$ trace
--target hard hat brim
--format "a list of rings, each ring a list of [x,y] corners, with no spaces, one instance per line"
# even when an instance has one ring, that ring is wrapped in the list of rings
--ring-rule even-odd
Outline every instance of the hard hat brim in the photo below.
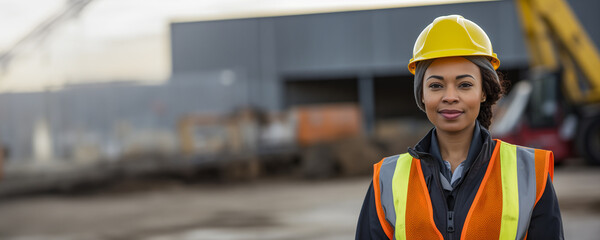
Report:
[[[487,53],[478,52],[466,49],[450,49],[448,50],[438,51],[425,54],[415,59],[413,58],[410,59],[408,66],[409,71],[414,75],[416,68],[416,63],[420,61],[428,60],[447,57],[455,57],[478,56],[487,56],[495,70],[499,69],[500,63],[495,52],[491,54]]]

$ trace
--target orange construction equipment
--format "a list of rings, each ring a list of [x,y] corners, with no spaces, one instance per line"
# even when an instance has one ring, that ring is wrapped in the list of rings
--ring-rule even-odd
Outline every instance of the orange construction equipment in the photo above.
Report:
[[[361,116],[360,110],[356,104],[328,104],[328,105],[296,107],[293,111],[297,114],[297,127],[298,141],[301,146],[308,146],[316,143],[327,142],[360,135],[362,127]]]

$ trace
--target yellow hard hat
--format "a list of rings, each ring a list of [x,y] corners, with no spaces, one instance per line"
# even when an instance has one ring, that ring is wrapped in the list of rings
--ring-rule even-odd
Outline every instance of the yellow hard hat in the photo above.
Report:
[[[415,74],[416,62],[435,58],[459,56],[488,56],[495,70],[499,67],[500,63],[495,52],[493,53],[492,45],[487,35],[478,25],[467,19],[459,15],[439,16],[421,32],[416,41],[413,50],[413,58],[410,59],[408,67],[409,71],[413,74]]]

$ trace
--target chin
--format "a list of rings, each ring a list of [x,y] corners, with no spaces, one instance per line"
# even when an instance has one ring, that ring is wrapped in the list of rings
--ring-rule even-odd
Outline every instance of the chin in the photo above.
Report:
[[[441,131],[450,132],[459,132],[464,130],[473,126],[474,122],[468,122],[459,120],[455,121],[450,121],[443,119],[441,119],[434,124],[436,128],[437,129]]]

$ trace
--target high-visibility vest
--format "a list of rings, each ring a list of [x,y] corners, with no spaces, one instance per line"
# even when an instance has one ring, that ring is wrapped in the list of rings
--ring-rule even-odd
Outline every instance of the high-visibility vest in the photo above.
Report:
[[[553,155],[551,151],[522,147],[496,140],[496,144],[485,174],[465,220],[461,234],[461,239],[525,239],[533,209],[541,197],[545,189],[548,175],[553,179]],[[423,174],[420,160],[407,153],[384,159],[375,165],[373,180],[377,214],[384,231],[389,239],[443,239],[442,235],[435,225],[431,200]]]

